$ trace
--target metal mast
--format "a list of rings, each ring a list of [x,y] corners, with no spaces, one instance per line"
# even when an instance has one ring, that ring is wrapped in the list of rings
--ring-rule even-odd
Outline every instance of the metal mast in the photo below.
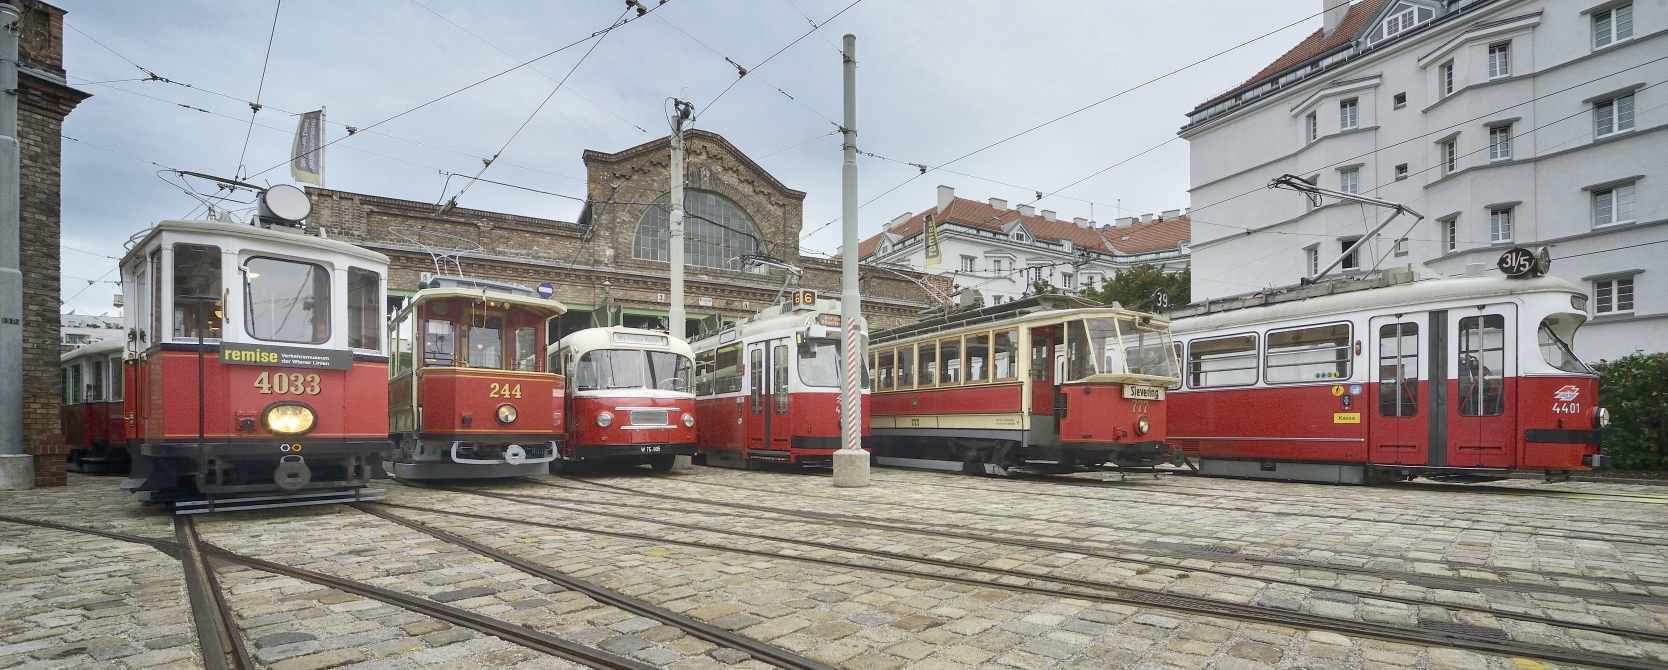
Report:
[[[841,311],[844,334],[844,362],[840,396],[842,449],[834,454],[834,485],[838,487],[859,487],[869,485],[869,455],[861,449],[861,392],[859,377],[864,358],[861,348],[862,335],[859,331],[861,305],[858,290],[858,211],[859,207],[858,188],[856,109],[856,80],[855,35],[848,34],[843,37],[844,92],[842,194],[842,278]]]
[[[671,336],[681,339],[685,338],[686,313],[684,302],[684,208],[685,193],[684,144],[683,134],[686,121],[692,116],[693,106],[682,100],[674,100],[675,113],[672,120],[673,128],[669,166],[670,178],[669,243],[670,285],[669,332]]]

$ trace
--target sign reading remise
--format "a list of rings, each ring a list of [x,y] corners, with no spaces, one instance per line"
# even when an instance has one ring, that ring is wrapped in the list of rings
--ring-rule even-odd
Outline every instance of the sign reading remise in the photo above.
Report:
[[[260,365],[345,370],[353,367],[352,353],[348,351],[221,343],[221,359],[225,364]]]

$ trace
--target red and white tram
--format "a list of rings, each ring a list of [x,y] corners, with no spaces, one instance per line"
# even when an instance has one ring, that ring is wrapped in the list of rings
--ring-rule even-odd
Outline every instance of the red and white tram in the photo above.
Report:
[[[393,318],[390,329],[393,352],[388,387],[390,436],[395,445],[384,467],[398,479],[486,478],[546,474],[564,438],[563,378],[547,366],[544,354],[548,321],[567,311],[560,302],[541,298],[525,287],[486,280],[441,276],[429,280]]]
[[[1201,459],[1200,471],[1208,475],[1357,484],[1425,477],[1476,479],[1498,477],[1516,470],[1566,472],[1604,466],[1597,431],[1609,419],[1597,402],[1597,376],[1571,352],[1571,343],[1585,316],[1586,295],[1569,282],[1549,277],[1420,278],[1404,270],[1190,306],[1173,314],[1178,344],[1185,346],[1186,384],[1171,393],[1172,438]]]
[[[817,298],[813,291],[795,291],[791,300],[694,340],[699,448],[708,465],[747,467],[758,462],[777,462],[803,466],[831,466],[833,453],[841,447],[840,379],[843,372],[840,301]],[[864,419],[870,414],[869,374],[864,370],[860,406]],[[869,435],[868,422],[863,421],[863,435]]]
[[[550,467],[554,473],[580,463],[648,464],[657,471],[670,470],[678,455],[694,455],[696,439],[696,410],[692,382],[692,352],[687,342],[660,331],[620,327],[601,327],[575,331],[549,347],[549,365],[566,375],[565,411],[567,419],[567,438]]]
[[[1181,463],[1181,451],[1166,443],[1165,392],[1178,378],[1167,318],[1064,295],[1042,295],[989,307],[955,311],[908,326],[872,333],[869,345],[877,383],[871,425],[876,463],[1003,475],[1011,473],[1062,473],[1088,469]]]
[[[128,446],[129,427],[125,416],[124,399],[126,395],[124,368],[125,340],[113,338],[87,344],[61,356],[61,370],[63,386],[62,423],[66,441],[70,446],[67,465],[73,470],[92,473],[125,473],[129,467]]]
[[[387,256],[322,237],[293,224],[263,217],[255,225],[220,221],[163,221],[142,234],[121,261],[127,343],[124,404],[132,463],[131,475],[122,485],[150,501],[211,500],[260,493],[305,496],[360,487],[381,474],[380,463],[390,446],[386,422],[386,356],[383,319]],[[300,190],[285,186],[292,210],[307,203]]]

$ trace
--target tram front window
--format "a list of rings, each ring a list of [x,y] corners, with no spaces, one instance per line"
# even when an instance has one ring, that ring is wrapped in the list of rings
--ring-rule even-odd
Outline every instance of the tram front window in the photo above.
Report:
[[[1145,328],[1128,321],[1120,321],[1120,327],[1128,323],[1131,329],[1121,331],[1130,373],[1135,374],[1174,378],[1179,378],[1179,371],[1175,353],[1175,348],[1168,328],[1157,329]]]
[[[644,358],[642,350],[595,350],[583,353],[575,366],[576,391],[634,388],[643,388],[645,379]]]
[[[1548,316],[1539,325],[1537,336],[1539,347],[1544,360],[1550,365],[1560,370],[1575,373],[1591,374],[1592,370],[1575,356],[1569,343],[1580,323],[1579,319],[1568,316]]]
[[[843,366],[841,359],[839,341],[832,339],[812,339],[798,344],[799,372],[802,383],[807,386],[818,387],[838,387]]]
[[[670,352],[647,351],[649,379],[653,388],[659,390],[667,390],[676,392],[687,393],[691,391],[692,362],[689,358]]]
[[[503,319],[499,317],[485,317],[476,319],[468,332],[469,367],[495,369],[503,368],[503,343],[502,339]]]
[[[330,339],[331,289],[329,272],[322,266],[311,263],[256,257],[248,260],[243,266],[245,277],[246,329],[249,335],[259,340],[322,345]]]

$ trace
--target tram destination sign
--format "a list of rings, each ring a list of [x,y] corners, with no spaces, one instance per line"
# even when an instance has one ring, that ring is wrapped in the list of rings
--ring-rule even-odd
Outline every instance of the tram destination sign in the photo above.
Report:
[[[1536,255],[1530,250],[1520,247],[1515,247],[1503,253],[1497,262],[1497,266],[1507,277],[1517,277],[1529,275],[1535,271],[1538,263]]]
[[[315,349],[222,343],[220,357],[222,362],[230,364],[308,368],[319,369],[348,370],[353,367],[352,352],[341,350]]]

